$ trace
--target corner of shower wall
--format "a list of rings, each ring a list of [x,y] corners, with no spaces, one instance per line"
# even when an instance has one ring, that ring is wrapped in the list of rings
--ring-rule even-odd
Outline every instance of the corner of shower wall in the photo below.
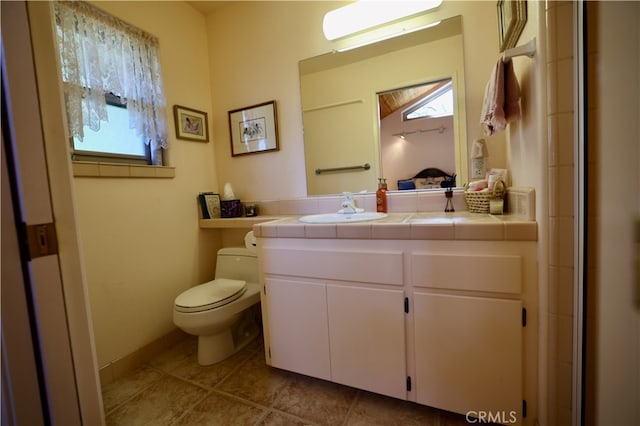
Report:
[[[574,186],[575,97],[574,44],[576,35],[574,15],[575,5],[569,1],[547,1],[545,5],[547,32],[547,60],[548,82],[547,94],[548,152],[548,265],[547,310],[546,314],[547,330],[546,424],[571,424],[573,403],[573,328],[574,318],[573,305],[574,283]]]

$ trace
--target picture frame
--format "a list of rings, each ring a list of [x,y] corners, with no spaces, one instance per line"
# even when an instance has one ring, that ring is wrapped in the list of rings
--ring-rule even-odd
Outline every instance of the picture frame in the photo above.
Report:
[[[174,105],[173,109],[176,135],[177,138],[190,141],[209,142],[208,116],[207,113],[179,105]]]
[[[513,48],[517,43],[527,21],[527,4],[526,0],[498,0],[497,4],[498,26],[500,52],[503,52],[507,49]]]
[[[221,217],[221,199],[219,194],[211,192],[203,192],[205,193],[200,193],[198,197],[203,219],[212,219]]]
[[[266,152],[279,150],[276,105],[275,99],[274,100],[243,108],[228,111],[231,148],[232,156]]]

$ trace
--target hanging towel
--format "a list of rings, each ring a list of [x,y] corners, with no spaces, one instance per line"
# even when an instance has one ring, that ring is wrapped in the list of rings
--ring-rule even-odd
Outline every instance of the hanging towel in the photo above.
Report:
[[[519,119],[521,115],[519,100],[521,96],[520,87],[517,79],[512,60],[504,61],[505,86],[504,109],[507,123],[510,123]]]
[[[493,70],[491,78],[486,86],[481,118],[480,122],[483,128],[485,135],[490,136],[497,132],[505,129],[507,124],[516,120],[520,117],[520,108],[519,104],[520,94],[520,88],[513,67],[512,60],[505,61],[500,56]]]

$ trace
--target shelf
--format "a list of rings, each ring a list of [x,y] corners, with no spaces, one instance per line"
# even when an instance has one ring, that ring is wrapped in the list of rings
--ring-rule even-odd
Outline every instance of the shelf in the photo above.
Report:
[[[282,217],[272,216],[257,216],[255,217],[242,217],[230,218],[208,219],[200,219],[199,224],[200,228],[211,229],[247,228],[253,227],[253,225],[273,220],[279,219]]]

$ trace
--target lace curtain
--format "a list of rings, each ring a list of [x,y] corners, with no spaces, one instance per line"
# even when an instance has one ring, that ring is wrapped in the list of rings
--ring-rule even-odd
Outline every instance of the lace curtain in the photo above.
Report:
[[[153,150],[168,147],[165,110],[166,106],[158,54],[158,42],[156,38],[82,1],[56,2],[54,4],[62,77],[70,131],[72,135],[82,139],[84,125],[96,131],[100,129],[100,121],[107,121],[105,94],[110,92],[126,101],[130,124]]]

